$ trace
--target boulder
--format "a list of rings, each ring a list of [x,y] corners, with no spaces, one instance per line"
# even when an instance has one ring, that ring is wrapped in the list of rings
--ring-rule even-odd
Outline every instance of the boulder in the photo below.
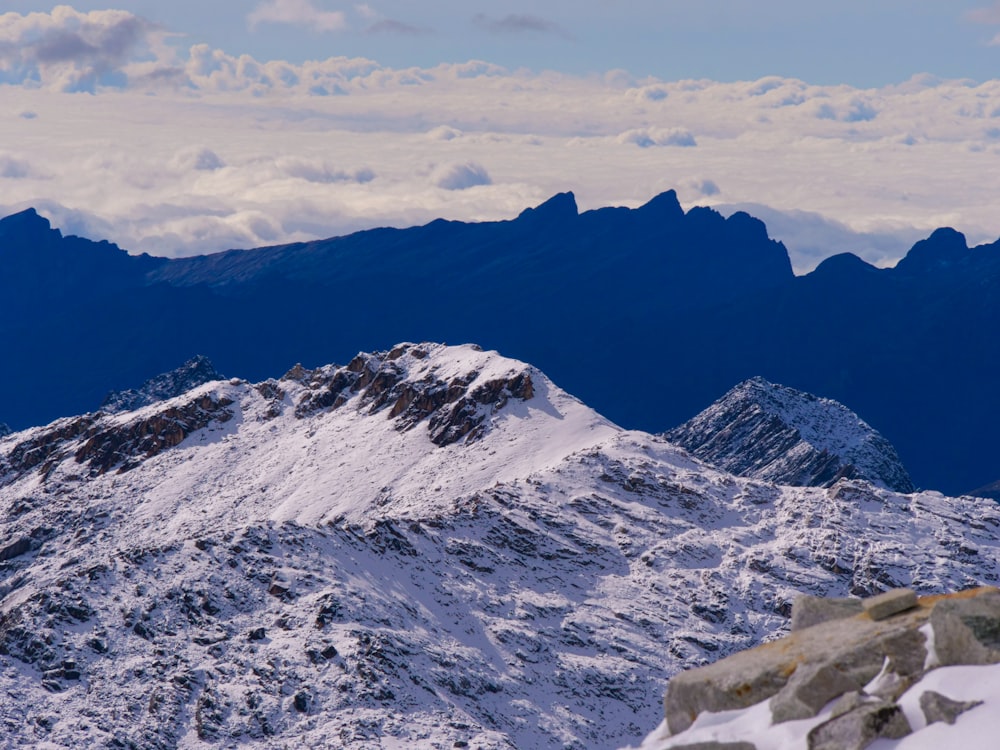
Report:
[[[865,703],[814,728],[807,737],[807,750],[863,750],[878,738],[899,739],[911,733],[911,728],[901,708],[896,704],[884,701],[869,703]]]
[[[1000,591],[995,591],[979,596],[961,595],[940,601],[931,614],[931,623],[934,633],[934,645],[938,664],[944,666],[960,664],[969,665],[1000,663]]]
[[[900,588],[902,589],[894,589],[879,595],[862,600],[862,607],[872,620],[882,620],[913,608],[917,606],[917,598],[915,592],[910,589]]]
[[[817,715],[822,708],[830,701],[845,693],[860,690],[861,685],[838,669],[828,664],[808,664],[798,668],[781,691],[770,699],[770,706],[773,723],[810,718]]]
[[[954,700],[934,691],[926,691],[920,697],[919,701],[920,707],[928,723],[943,722],[950,725],[954,724],[958,716],[971,709],[983,704],[983,701],[975,701],[963,702]]]
[[[860,614],[863,610],[861,599],[847,598],[829,598],[807,595],[800,595],[793,601],[791,619],[791,630],[794,631],[832,620],[850,617]]]

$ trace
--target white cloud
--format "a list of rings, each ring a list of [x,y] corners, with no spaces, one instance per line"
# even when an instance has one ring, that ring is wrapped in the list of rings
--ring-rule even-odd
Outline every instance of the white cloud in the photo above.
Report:
[[[47,85],[67,91],[91,91],[101,85],[121,85],[127,78],[126,71],[129,65],[144,57],[154,56],[154,48],[163,51],[162,41],[166,33],[144,19],[126,11],[106,10],[83,13],[64,5],[55,7],[51,13],[29,13],[24,15],[14,12],[0,14],[0,82]]]
[[[987,25],[996,25],[1000,24],[1000,2],[995,2],[992,7],[971,9],[964,14],[964,17],[972,22]]]
[[[473,187],[491,185],[493,181],[484,167],[476,162],[467,162],[459,164],[452,164],[436,169],[433,178],[433,182],[436,186],[448,190],[463,190]]]
[[[7,179],[21,179],[29,176],[31,169],[27,162],[17,158],[4,154],[0,154],[0,178]]]
[[[264,0],[246,17],[251,30],[262,24],[277,24],[302,25],[316,31],[328,32],[341,30],[346,27],[346,15],[340,11],[327,11],[317,8],[311,0]]]
[[[618,136],[619,143],[630,143],[645,148],[656,146],[668,146],[693,147],[697,145],[696,139],[688,130],[676,128],[642,128],[625,131]]]
[[[993,197],[1000,193],[1000,82],[947,81],[921,76],[894,86],[868,90],[776,78],[731,83],[637,79],[622,71],[590,77],[508,70],[482,61],[398,70],[367,59],[338,57],[310,62],[261,61],[197,45],[181,56],[164,47],[160,30],[141,23],[138,37],[117,24],[137,17],[119,11],[84,14],[65,9],[46,14],[0,15],[0,71],[11,84],[0,86],[7,117],[0,117],[0,206],[8,212],[36,204],[68,230],[108,238],[133,251],[179,254],[311,239],[374,226],[422,223],[437,217],[465,220],[506,219],[566,188],[574,190],[581,208],[641,204],[660,191],[676,187],[686,207],[696,202],[755,203],[785,215],[796,210],[820,217],[784,230],[797,268],[809,268],[822,255],[861,247],[876,262],[887,263],[905,247],[880,238],[922,235],[939,225],[953,225],[978,242],[1000,235]],[[91,46],[55,45],[62,53],[36,52],[35,41],[70,31]],[[94,97],[60,93],[71,81],[91,81]],[[98,62],[109,73],[94,77]]]

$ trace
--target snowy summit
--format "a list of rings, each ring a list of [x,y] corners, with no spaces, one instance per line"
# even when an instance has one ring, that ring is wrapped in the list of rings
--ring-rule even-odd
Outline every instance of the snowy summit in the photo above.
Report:
[[[842,478],[864,479],[878,486],[911,493],[914,487],[893,446],[856,414],[839,402],[768,382],[759,376],[736,386],[708,408],[686,423],[667,432],[666,437],[706,461],[731,473],[794,486],[830,486]]]

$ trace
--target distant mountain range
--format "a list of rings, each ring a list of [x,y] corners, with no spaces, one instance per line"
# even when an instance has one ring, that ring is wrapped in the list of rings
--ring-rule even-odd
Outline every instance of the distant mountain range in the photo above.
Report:
[[[174,260],[129,255],[113,245],[63,236],[32,210],[0,220],[0,346],[11,364],[0,373],[0,420],[17,429],[95,408],[109,391],[131,387],[197,354],[205,354],[225,373],[255,380],[272,376],[298,360],[308,366],[351,359],[357,351],[388,347],[398,340],[474,341],[535,364],[619,424],[658,432],[683,423],[739,382],[757,376],[842,402],[893,442],[917,485],[959,494],[998,479],[993,433],[1000,420],[995,374],[1000,358],[1000,253],[996,244],[969,249],[960,233],[941,229],[917,244],[895,269],[876,269],[849,253],[830,258],[805,277],[794,277],[784,246],[769,239],[764,225],[743,212],[727,218],[708,208],[682,210],[671,190],[637,209],[610,208],[578,213],[572,194],[560,194],[511,221],[476,223],[439,221],[409,229],[379,229],[328,240]]]
[[[828,488],[783,487],[714,470],[658,436],[622,429],[562,390],[535,367],[469,345],[402,344],[385,351],[360,354],[341,366],[291,367],[281,378],[215,380],[182,390],[206,371],[201,362],[146,385],[137,408],[67,417],[0,438],[0,668],[0,722],[7,747],[133,747],[163,750],[191,747],[452,747],[610,750],[641,741],[662,719],[667,678],[687,667],[703,665],[783,630],[795,595],[868,595],[898,585],[935,593],[998,581],[1000,507],[990,500],[944,497],[937,491],[905,495],[844,477]]]

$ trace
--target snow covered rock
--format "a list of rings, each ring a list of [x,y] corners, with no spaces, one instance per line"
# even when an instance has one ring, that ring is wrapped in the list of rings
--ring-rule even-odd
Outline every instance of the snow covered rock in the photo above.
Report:
[[[686,423],[665,433],[667,438],[707,462],[732,473],[794,486],[830,486],[842,478],[864,479],[874,484],[901,492],[912,492],[914,488],[892,445],[851,411],[836,401],[818,397],[756,377],[739,384],[707,409]]]
[[[101,405],[101,410],[111,413],[133,410],[178,396],[200,385],[216,380],[222,380],[223,376],[217,372],[209,359],[201,354],[192,358],[174,370],[159,375],[146,381],[140,388],[112,392],[107,395]]]
[[[998,581],[1000,510],[994,502],[928,493],[905,495],[844,479],[828,489],[782,487],[713,470],[659,437],[620,429],[563,391],[532,366],[471,346],[405,344],[388,351],[360,355],[344,366],[294,367],[281,379],[212,381],[171,399],[124,412],[83,415],[0,438],[0,697],[0,732],[12,746],[137,746],[145,748],[410,746],[607,749],[638,742],[662,718],[661,697],[671,675],[754,645],[787,627],[791,602],[800,593],[829,596],[868,595],[901,585],[923,593]],[[955,701],[971,699],[937,687]]]

